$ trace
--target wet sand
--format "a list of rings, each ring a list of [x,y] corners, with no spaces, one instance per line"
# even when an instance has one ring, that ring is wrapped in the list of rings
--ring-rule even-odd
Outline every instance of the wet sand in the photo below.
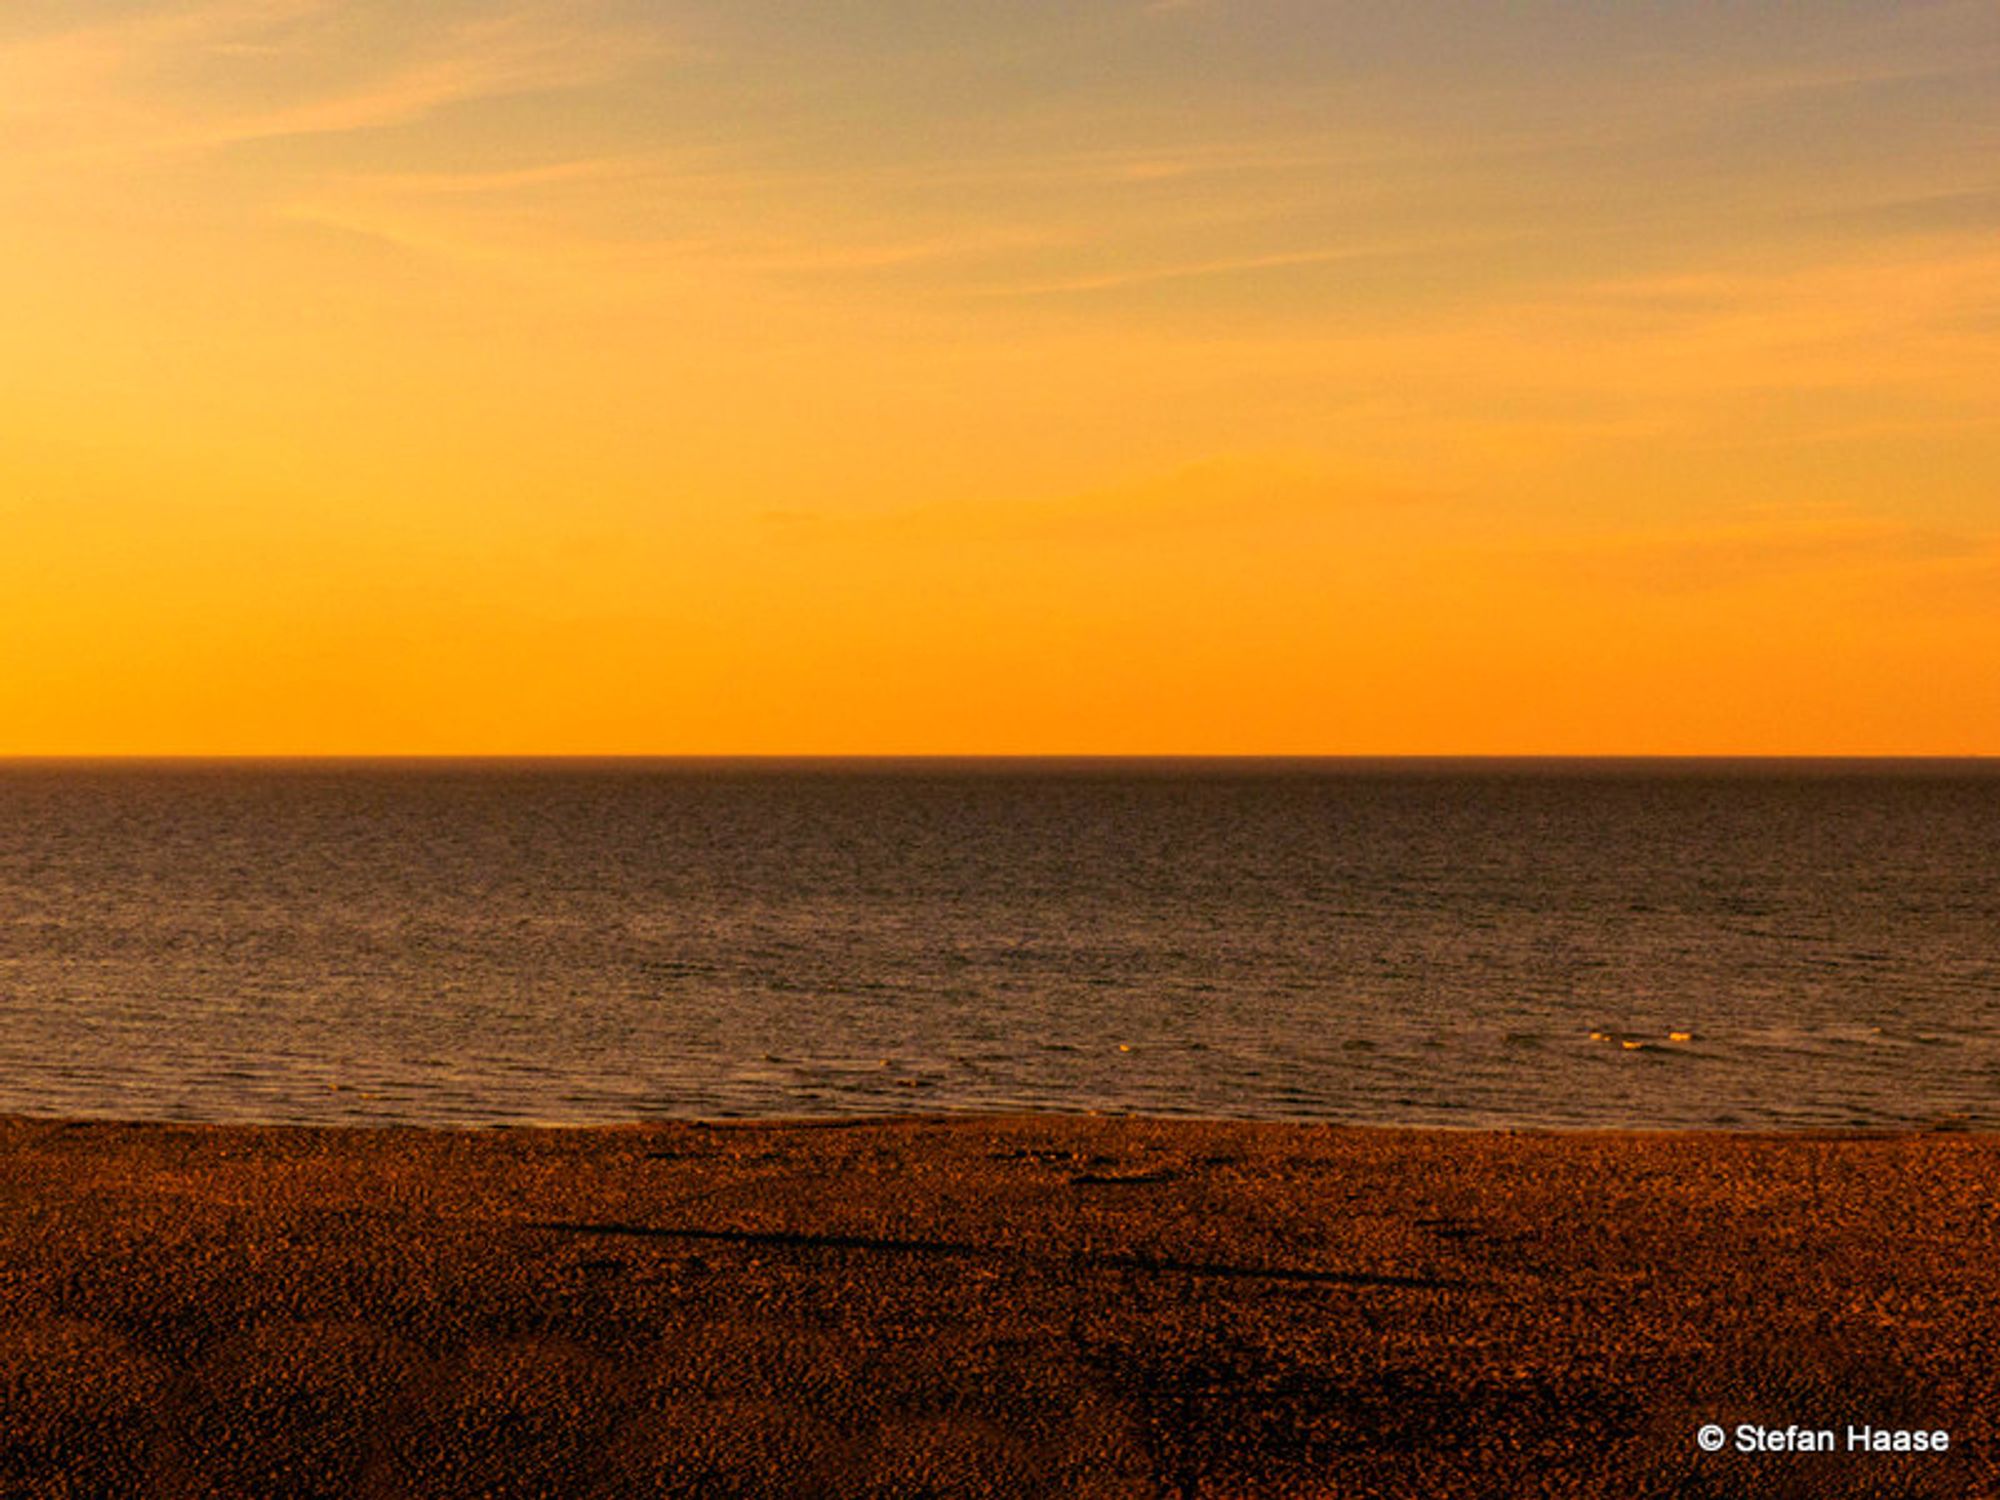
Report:
[[[1434,1133],[1269,1125],[1033,1117],[462,1133],[152,1126],[0,1119],[0,1495],[814,1495],[821,1494],[1500,1496],[1974,1495],[2000,1493],[2000,1140],[1986,1137]],[[1944,1455],[1701,1453],[1694,1436],[1702,1423],[1947,1429]]]

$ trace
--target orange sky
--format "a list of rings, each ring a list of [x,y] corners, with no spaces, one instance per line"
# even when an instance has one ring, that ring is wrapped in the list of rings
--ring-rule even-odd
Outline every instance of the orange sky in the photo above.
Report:
[[[408,4],[351,0],[9,0],[0,37],[0,753],[2000,753],[2000,12],[1990,4],[1524,6],[1167,0]]]

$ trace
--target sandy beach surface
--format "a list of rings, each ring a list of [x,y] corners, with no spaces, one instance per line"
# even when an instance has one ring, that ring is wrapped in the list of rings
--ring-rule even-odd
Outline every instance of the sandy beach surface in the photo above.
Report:
[[[2000,1493],[2000,1140],[1974,1135],[1821,1136],[1446,1133],[1126,1119],[1023,1117],[446,1133],[0,1120],[0,1495],[689,1495],[1968,1496]],[[1848,1452],[1849,1427],[1949,1433],[1943,1454]],[[1834,1433],[1836,1452],[1736,1452],[1743,1424],[1772,1428]],[[1709,1422],[1725,1429],[1724,1451],[1703,1453],[1696,1435]]]

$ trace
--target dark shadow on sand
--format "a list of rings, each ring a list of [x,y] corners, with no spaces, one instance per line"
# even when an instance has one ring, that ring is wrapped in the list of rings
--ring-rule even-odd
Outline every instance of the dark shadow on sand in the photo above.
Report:
[[[780,1231],[646,1226],[626,1223],[536,1222],[522,1226],[535,1231],[800,1249],[850,1250],[893,1254],[963,1257],[1090,1270],[1116,1270],[1197,1277],[1262,1280],[1361,1287],[1444,1290],[1465,1284],[1444,1278],[1287,1267],[1270,1267],[1178,1261],[1130,1254],[1076,1254],[1063,1258],[1039,1256],[1009,1248],[948,1241]]]

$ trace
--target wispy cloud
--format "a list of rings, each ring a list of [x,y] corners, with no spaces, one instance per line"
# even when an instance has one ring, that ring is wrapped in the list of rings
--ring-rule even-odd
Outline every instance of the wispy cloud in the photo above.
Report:
[[[1570,580],[1653,596],[1727,592],[1789,580],[1840,578],[1870,580],[1958,575],[1968,568],[1990,571],[1995,557],[1995,538],[1923,526],[1901,519],[1831,516],[1627,534],[1565,544],[1530,554],[1546,568]]]
[[[152,145],[158,150],[199,149],[273,138],[369,130],[417,121],[445,107],[474,100],[562,87],[587,81],[592,71],[562,53],[504,50],[473,52],[408,65],[354,90],[287,107],[193,122],[185,129],[157,137]]]
[[[888,538],[917,543],[1046,545],[1052,543],[1120,545],[1152,538],[1212,534],[1240,540],[1259,534],[1291,538],[1351,523],[1356,516],[1392,514],[1439,500],[1439,493],[1359,475],[1342,475],[1294,462],[1239,457],[1216,459],[1111,486],[1062,495],[973,503],[961,501],[912,507],[879,514],[836,517],[792,510],[769,513],[766,522],[801,537],[879,542]]]
[[[1249,275],[1264,272],[1423,255],[1473,248],[1464,237],[1434,236],[1423,240],[1375,241],[1167,262],[1047,279],[1031,278],[965,289],[968,296],[984,297],[1023,297],[1080,295],[1152,284]],[[1479,243],[1493,244],[1499,236],[1479,236]]]
[[[454,197],[504,195],[579,184],[630,183],[661,175],[662,165],[658,156],[608,155],[497,169],[448,171],[347,173],[330,178],[327,185],[333,191],[389,197]]]
[[[168,7],[0,46],[0,109],[36,129],[42,148],[72,160],[210,150],[259,140],[364,131],[410,123],[473,101],[582,86],[614,75],[659,45],[654,34],[634,35],[543,3],[475,13],[419,28],[380,27],[382,34],[344,40],[346,67],[327,72],[323,29],[342,16],[330,0],[234,0],[230,3]],[[176,79],[204,67],[209,86],[199,91],[175,86]],[[265,102],[272,95],[289,96],[282,105]]]
[[[1513,293],[1368,331],[1313,327],[1265,344],[1274,367],[1312,367],[1327,373],[1370,373],[1377,382],[1442,392],[1505,391],[1515,403],[1563,398],[1573,416],[1587,417],[1639,403],[1657,415],[1672,415],[1690,405],[1718,412],[1755,393],[1827,394],[1848,391],[1877,397],[1896,390],[1951,389],[1960,403],[1984,389],[1984,410],[2000,409],[2000,390],[1977,376],[2000,365],[2000,255],[1985,236],[1955,235],[1867,248],[1838,259],[1820,255],[1796,263],[1563,282],[1530,294]],[[1255,347],[1245,342],[1241,358],[1255,360]]]
[[[1352,261],[1391,252],[1373,247],[1336,247],[1220,258],[1152,266],[1049,280],[1034,280],[973,289],[973,295],[994,297],[1054,296],[1115,290],[1142,284],[1224,276]]]
[[[504,213],[494,222],[449,211],[454,202],[494,197],[515,204],[533,194],[575,186],[631,184],[646,174],[625,175],[631,164],[607,161],[464,175],[442,174],[387,183],[350,179],[289,202],[278,211],[290,221],[371,238],[443,263],[480,268],[527,282],[582,290],[599,299],[639,294],[699,278],[712,290],[753,281],[810,281],[817,278],[858,278],[981,262],[1060,242],[1058,233],[1025,227],[977,226],[867,235],[858,231],[818,236],[765,229],[726,209],[712,210],[683,234],[619,233],[591,229],[591,207],[572,204],[566,213]],[[651,177],[652,182],[671,185],[670,174]]]

